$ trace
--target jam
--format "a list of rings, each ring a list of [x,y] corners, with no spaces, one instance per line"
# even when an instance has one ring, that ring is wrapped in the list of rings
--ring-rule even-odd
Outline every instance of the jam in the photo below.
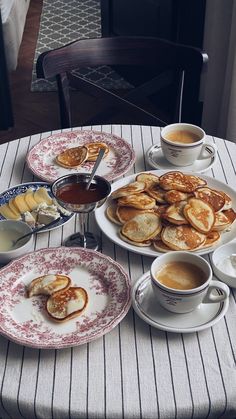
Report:
[[[56,196],[61,200],[68,203],[73,204],[86,204],[90,203],[97,202],[106,197],[107,193],[107,189],[106,185],[100,185],[96,183],[91,183],[91,184],[88,190],[86,190],[87,182],[81,182],[77,183],[70,183],[62,187],[57,191]]]

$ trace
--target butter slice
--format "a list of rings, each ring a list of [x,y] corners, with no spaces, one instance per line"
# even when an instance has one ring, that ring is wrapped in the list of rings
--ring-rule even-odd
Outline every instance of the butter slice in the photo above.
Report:
[[[24,195],[25,201],[28,206],[29,206],[30,210],[31,211],[37,208],[38,204],[36,200],[34,198],[34,193],[33,189],[29,188]]]
[[[9,202],[8,203],[10,209],[14,214],[20,218],[20,214],[21,215],[17,207],[16,206],[15,204],[14,206],[14,198],[11,198]]]
[[[7,219],[19,220],[20,218],[20,214],[19,216],[10,209],[8,204],[5,204],[0,206],[0,214]]]
[[[43,202],[44,202],[48,205],[51,205],[52,203],[52,197],[51,199],[45,187],[40,187],[39,189],[34,192],[34,197],[35,201],[39,204]]]
[[[24,198],[24,194],[20,194],[13,199],[13,203],[17,208],[20,212],[22,214],[30,210],[29,206],[27,205]]]

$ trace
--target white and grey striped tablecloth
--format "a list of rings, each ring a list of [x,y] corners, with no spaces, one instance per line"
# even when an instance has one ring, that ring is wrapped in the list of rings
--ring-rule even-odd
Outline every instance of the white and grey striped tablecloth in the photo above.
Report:
[[[137,317],[132,308],[119,325],[109,333],[97,340],[81,346],[62,350],[39,350],[20,346],[0,336],[0,413],[2,418],[56,418],[105,418],[109,419],[130,418],[192,419],[199,418],[236,418],[236,292],[231,290],[229,309],[225,317],[212,327],[204,331],[187,334],[167,333],[153,328]],[[26,166],[25,157],[30,148],[41,139],[52,133],[44,133],[0,145],[0,192],[19,183],[36,180]],[[129,174],[149,169],[145,160],[145,152],[154,143],[158,143],[160,131],[158,127],[116,126],[95,126],[91,128],[120,135],[133,145],[136,155],[136,162]],[[205,174],[221,180],[235,189],[236,185],[236,144],[210,137],[218,146],[218,163]],[[134,282],[148,269],[153,259],[129,252],[115,245],[102,235],[102,252],[110,256],[122,265]],[[35,242],[35,249],[60,246],[64,239],[76,229],[76,222],[72,221],[60,229],[38,235]],[[98,229],[92,216],[89,222],[92,229]]]

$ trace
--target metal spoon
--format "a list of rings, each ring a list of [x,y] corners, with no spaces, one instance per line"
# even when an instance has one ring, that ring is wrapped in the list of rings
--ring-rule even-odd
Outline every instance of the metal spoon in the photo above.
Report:
[[[99,152],[98,156],[96,160],[92,171],[88,182],[85,189],[88,190],[93,179],[95,174],[102,159],[104,155],[105,151],[105,149],[101,148]]]
[[[17,243],[21,240],[36,233],[45,229],[47,229],[57,223],[60,219],[60,217],[58,217],[58,218],[45,225],[33,230],[30,232],[20,237],[16,240],[13,240],[12,243],[12,248],[14,248]]]

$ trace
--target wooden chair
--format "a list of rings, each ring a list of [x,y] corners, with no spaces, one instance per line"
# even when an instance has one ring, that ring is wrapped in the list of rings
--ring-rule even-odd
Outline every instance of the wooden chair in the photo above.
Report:
[[[162,126],[172,122],[184,121],[199,124],[200,120],[199,89],[200,78],[203,66],[207,61],[207,55],[197,48],[176,44],[162,39],[147,37],[108,37],[93,39],[81,39],[60,48],[44,52],[38,58],[36,67],[37,77],[46,79],[56,77],[58,90],[60,110],[61,128],[72,127],[69,85],[92,96],[96,102],[96,113],[83,121],[83,125],[110,123],[114,114],[118,114],[121,109],[126,116],[125,123],[132,123],[149,124]],[[123,71],[127,68],[129,80],[134,87],[121,96],[116,92],[105,89],[93,82],[86,80],[82,77],[73,76],[70,71],[79,68],[103,66],[103,65],[112,67],[119,71]],[[172,110],[167,112],[162,110],[162,104],[173,103]],[[133,119],[133,110],[139,116]],[[168,95],[167,101],[164,97],[163,92]],[[123,119],[117,122],[122,123]]]

